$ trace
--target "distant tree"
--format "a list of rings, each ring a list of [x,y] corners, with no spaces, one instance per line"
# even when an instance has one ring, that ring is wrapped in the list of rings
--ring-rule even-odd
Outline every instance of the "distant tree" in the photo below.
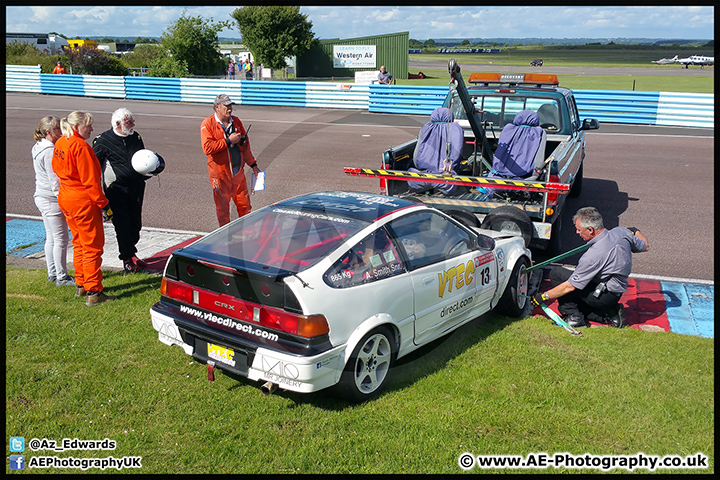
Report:
[[[266,67],[273,69],[282,69],[286,67],[285,57],[300,56],[313,46],[315,40],[312,31],[312,22],[308,20],[306,15],[299,12],[300,6],[265,6],[253,5],[236,9],[231,15],[235,20],[242,36],[243,43],[254,55],[256,64],[262,64]]]
[[[423,47],[423,43],[415,39],[409,39],[409,48],[411,48],[418,49]]]
[[[470,45],[470,44],[469,40],[466,39],[464,40],[459,44],[463,46]]]
[[[41,55],[42,53],[37,47],[29,43],[18,41],[20,40],[16,40],[6,44],[6,58],[12,56],[37,55]]]
[[[437,46],[435,41],[432,39],[428,39],[423,43],[423,47],[428,48],[433,48]]]
[[[218,32],[233,25],[230,21],[225,21],[214,23],[211,18],[208,22],[201,17],[188,17],[184,11],[178,21],[168,27],[166,32],[162,34],[161,39],[162,46],[167,49],[174,59],[184,63],[190,74],[199,75],[215,75],[223,71],[223,65],[218,48]]]
[[[148,67],[154,61],[169,58],[168,52],[161,45],[151,44],[139,44],[141,45],[136,45],[133,51],[123,56],[123,58],[127,65],[131,67]]]
[[[146,75],[156,77],[172,77],[179,78],[186,77],[190,74],[186,60],[181,60],[174,57],[167,57],[151,60],[148,65],[149,71]]]
[[[85,46],[67,50],[66,53],[69,65],[71,66],[74,74],[95,75],[115,75],[122,76],[127,73],[127,66],[119,59],[112,56],[108,55],[102,50]]]

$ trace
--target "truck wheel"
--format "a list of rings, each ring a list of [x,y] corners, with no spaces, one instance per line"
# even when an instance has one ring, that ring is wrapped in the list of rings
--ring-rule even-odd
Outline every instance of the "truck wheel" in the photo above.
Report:
[[[576,198],[580,195],[582,190],[583,174],[583,163],[578,170],[576,177],[568,194],[572,198]]]
[[[368,333],[358,344],[344,368],[337,389],[342,396],[354,402],[363,402],[372,398],[379,394],[385,386],[395,353],[393,337],[389,330],[384,327],[379,327]]]
[[[470,211],[466,209],[462,208],[458,208],[454,209],[448,209],[443,212],[451,217],[469,227],[480,227],[481,223],[478,217]]]
[[[482,228],[496,231],[522,237],[528,247],[533,236],[534,225],[526,213],[518,208],[513,206],[501,206],[494,209],[488,213],[482,223]]]
[[[498,313],[512,317],[519,317],[523,314],[527,301],[527,297],[529,289],[529,275],[525,272],[529,264],[526,257],[522,257],[516,262],[507,285],[497,307]]]

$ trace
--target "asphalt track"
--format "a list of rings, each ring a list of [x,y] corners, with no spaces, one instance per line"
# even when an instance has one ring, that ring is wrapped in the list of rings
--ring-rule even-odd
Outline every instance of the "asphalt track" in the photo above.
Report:
[[[628,322],[637,326],[707,336],[714,322],[714,229],[713,130],[603,124],[599,130],[588,133],[583,192],[578,199],[568,199],[563,220],[563,251],[581,245],[570,220],[577,208],[592,204],[600,210],[608,227],[635,225],[650,238],[651,251],[634,256],[633,280],[624,301],[628,309]],[[161,270],[171,250],[217,227],[206,165],[199,143],[199,123],[212,112],[211,105],[18,94],[6,94],[6,248],[8,265],[25,258],[42,264],[41,241],[22,238],[32,231],[43,231],[33,199],[34,179],[29,153],[33,143],[32,133],[42,115],[53,114],[63,117],[73,110],[90,111],[95,117],[95,135],[109,128],[111,112],[123,105],[131,110],[147,147],[161,153],[168,163],[164,172],[147,183],[140,258],[149,258],[154,269]],[[413,139],[428,117],[416,115],[371,114],[365,111],[305,108],[238,106],[235,112],[247,126],[252,124],[251,146],[261,169],[267,171],[267,189],[252,196],[254,209],[303,193],[332,189],[379,192],[377,180],[345,176],[343,166],[378,167],[383,149]],[[104,267],[120,267],[113,248],[114,233],[108,229]],[[563,260],[572,265],[577,258]]]

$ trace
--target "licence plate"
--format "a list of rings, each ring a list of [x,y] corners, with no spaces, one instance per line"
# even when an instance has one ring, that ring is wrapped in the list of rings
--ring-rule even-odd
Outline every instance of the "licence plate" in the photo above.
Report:
[[[207,363],[208,361],[213,362],[220,368],[228,371],[246,376],[248,368],[247,363],[247,353],[244,351],[196,339],[195,344],[195,355]]]

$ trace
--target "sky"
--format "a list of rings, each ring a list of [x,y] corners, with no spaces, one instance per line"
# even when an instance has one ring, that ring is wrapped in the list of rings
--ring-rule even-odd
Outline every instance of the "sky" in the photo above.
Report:
[[[547,7],[531,6],[504,7],[462,6],[301,6],[300,12],[307,15],[316,38],[323,39],[339,38],[344,39],[409,31],[409,37],[418,40],[445,38],[589,38],[598,39],[621,38],[714,39],[714,6],[613,6],[609,7],[551,6]],[[186,11],[186,16],[196,16],[215,21],[232,20],[230,14],[238,7],[216,6],[167,6],[159,7],[131,6],[7,6],[6,11],[6,32],[21,33],[44,33],[55,32],[71,37],[97,36],[118,37],[159,37]],[[221,30],[219,37],[241,38],[237,28]]]

